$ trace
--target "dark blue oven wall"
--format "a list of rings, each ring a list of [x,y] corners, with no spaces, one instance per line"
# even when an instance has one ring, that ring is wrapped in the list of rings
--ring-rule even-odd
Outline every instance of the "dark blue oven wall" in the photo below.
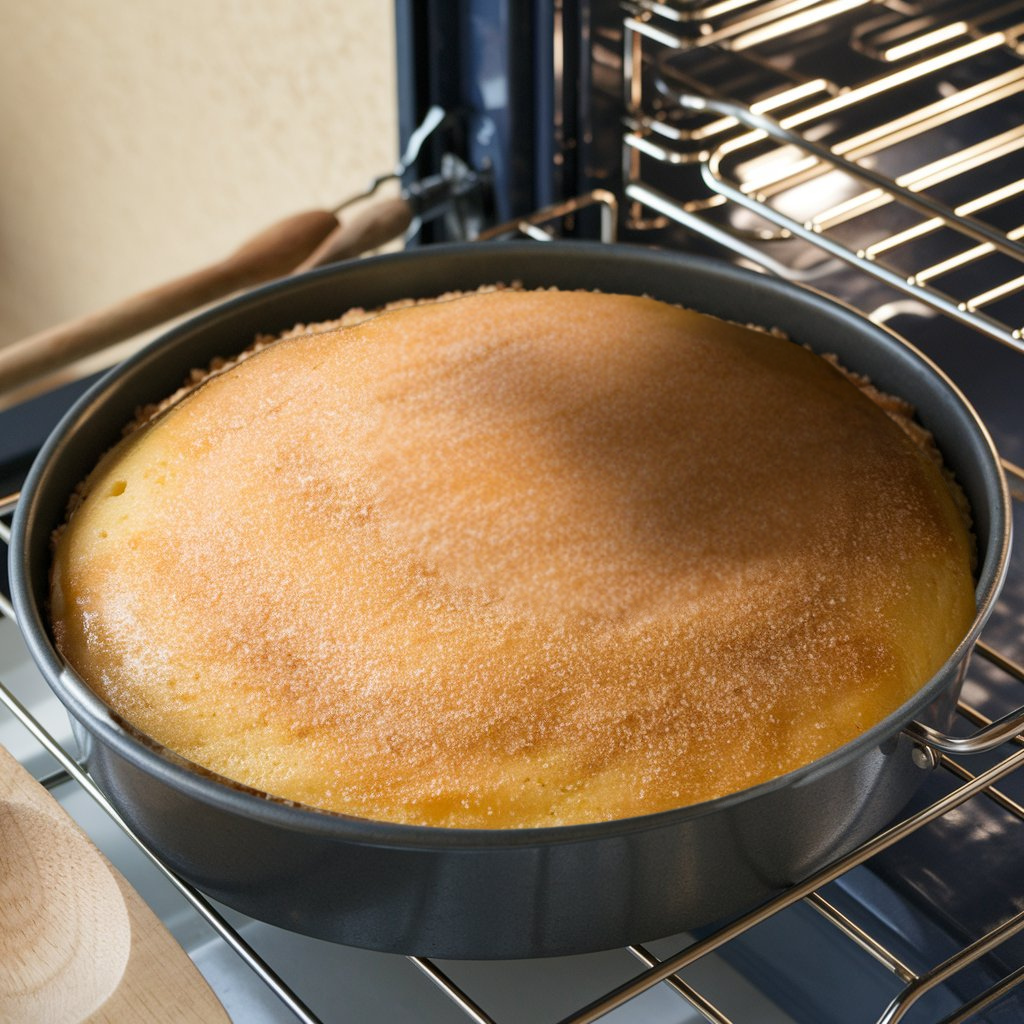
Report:
[[[409,176],[410,183],[438,170],[442,152],[452,152],[489,179],[488,202],[493,222],[501,223],[602,184],[614,187],[620,159],[618,154],[621,101],[617,88],[603,94],[594,84],[595,26],[615,25],[618,3],[605,0],[456,0],[397,0],[396,13],[400,144],[402,148],[431,105],[435,104],[454,115],[451,126],[431,139]],[[440,241],[452,237],[443,220],[426,225],[420,242]],[[592,234],[593,228],[584,217],[577,231]],[[614,46],[605,53],[606,60],[620,59]]]

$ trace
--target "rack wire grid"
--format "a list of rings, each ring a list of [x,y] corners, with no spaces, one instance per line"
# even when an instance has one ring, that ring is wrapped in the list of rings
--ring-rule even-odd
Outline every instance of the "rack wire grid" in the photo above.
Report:
[[[1021,348],[1023,319],[1011,304],[1024,287],[1023,224],[1011,213],[1024,182],[1011,176],[995,187],[973,188],[974,169],[1010,168],[1024,141],[1024,129],[1013,125],[908,166],[906,156],[952,136],[973,110],[997,110],[1024,90],[1024,72],[1013,3],[959,18],[950,6],[855,0],[723,0],[675,7],[650,1],[625,5],[623,66],[629,117],[624,139],[623,198],[632,202],[626,219],[635,229],[676,222],[785,277],[827,279],[831,260],[850,264],[1010,347]],[[733,1016],[729,993],[704,989],[693,973],[704,959],[796,912],[824,923],[852,976],[869,964],[889,978],[888,1000],[877,1007],[878,1024],[910,1020],[927,1004],[930,1023],[955,1024],[999,1008],[1024,978],[1024,957],[1013,941],[1024,929],[1024,892],[1006,888],[1002,917],[960,937],[941,959],[923,962],[913,934],[901,934],[847,897],[844,883],[901,849],[931,882],[936,904],[952,889],[1004,885],[1021,847],[1024,811],[1024,736],[1017,732],[990,753],[966,759],[921,748],[921,757],[935,760],[930,796],[881,834],[765,905],[702,936],[628,948],[636,968],[554,1024],[582,1024],[600,1019],[657,986],[666,986],[711,1023],[755,1024]],[[1004,599],[977,647],[957,712],[964,728],[974,732],[1004,715],[1007,689],[1024,703],[1024,670],[1015,647],[1024,619],[1024,566],[1012,562]],[[299,1020],[314,1024],[318,1018],[207,899],[145,851],[206,925],[240,957]],[[62,767],[46,784],[73,780],[125,828],[73,755],[60,747],[0,681],[0,699]],[[502,1024],[464,983],[456,983],[446,965],[413,956],[409,964],[428,977],[470,1022]],[[854,82],[833,81],[801,68],[802,42],[821,68],[834,66],[822,56],[837,38],[876,71]],[[953,838],[965,827],[985,830],[985,863],[950,858]],[[939,99],[920,100],[922,81],[955,73],[965,79]],[[1024,504],[1024,471],[1004,459],[1015,503]],[[0,538],[6,542],[17,494],[0,501]],[[846,130],[850,115],[875,117],[875,127]],[[801,971],[814,974],[813,950],[803,950]],[[807,216],[807,195],[830,201]],[[693,89],[722,76],[720,92]],[[965,190],[966,198],[948,198],[951,182]],[[794,951],[779,950],[779,973]],[[790,257],[790,242],[812,242]],[[615,208],[615,196],[597,198]],[[0,613],[14,619],[4,600]]]
[[[1017,3],[906,3],[901,0],[839,0],[750,3],[735,0],[674,9],[656,3],[631,4],[625,20],[624,78],[630,126],[624,145],[624,192],[638,210],[646,209],[717,240],[783,276],[805,278],[826,274],[830,259],[845,263],[1011,347],[1024,350],[1024,268],[1020,243],[1024,235],[1023,119],[1024,67],[1024,11]]]

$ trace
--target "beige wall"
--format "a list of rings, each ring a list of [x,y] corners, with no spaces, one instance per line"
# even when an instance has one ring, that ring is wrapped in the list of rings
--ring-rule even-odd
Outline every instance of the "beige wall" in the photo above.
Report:
[[[277,217],[309,207],[333,205],[394,165],[397,153],[392,8],[387,0],[0,0],[0,345],[96,308],[221,256]]]

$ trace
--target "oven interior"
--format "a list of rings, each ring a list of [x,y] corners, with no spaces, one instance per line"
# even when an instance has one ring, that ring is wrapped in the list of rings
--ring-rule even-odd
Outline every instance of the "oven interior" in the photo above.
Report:
[[[1003,458],[1019,530],[1024,488],[1024,80],[1024,12],[1016,2],[868,0],[693,0],[531,4],[466,2],[453,28],[450,7],[410,1],[397,6],[402,131],[406,141],[431,108],[446,112],[403,179],[408,194],[431,195],[409,233],[408,246],[455,238],[498,244],[510,235],[575,236],[709,252],[834,295],[908,338],[946,370],[980,412]],[[1015,719],[998,747],[969,755],[921,748],[936,766],[920,796],[893,827],[802,887],[744,917],[692,935],[598,955],[509,963],[442,963],[332,947],[236,917],[168,875],[110,820],[77,763],[66,719],[31,668],[3,599],[0,740],[46,784],[158,911],[207,976],[235,1020],[531,1021],[896,1022],[1020,1021],[1024,1016],[1024,879],[1018,858],[1024,846],[1024,735]],[[965,737],[1024,704],[1024,565],[1016,554],[998,607],[975,652],[958,712]],[[52,423],[88,381],[75,381],[8,412],[0,462],[4,532],[26,467]]]

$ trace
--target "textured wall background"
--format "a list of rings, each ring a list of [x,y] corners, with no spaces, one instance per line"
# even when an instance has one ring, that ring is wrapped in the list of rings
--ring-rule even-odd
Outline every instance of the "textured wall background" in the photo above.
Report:
[[[314,206],[331,206],[394,165],[397,154],[392,5],[378,0],[146,0],[142,4],[109,0],[0,0],[0,301],[0,344],[97,308],[226,254],[246,237],[280,216]]]

